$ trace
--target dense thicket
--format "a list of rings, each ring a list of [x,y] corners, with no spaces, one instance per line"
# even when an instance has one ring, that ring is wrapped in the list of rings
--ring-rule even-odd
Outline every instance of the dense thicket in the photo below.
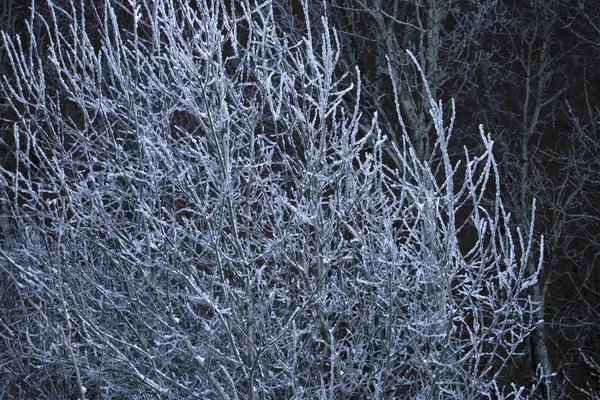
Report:
[[[544,399],[587,398],[600,391],[598,378],[599,338],[600,279],[597,265],[600,192],[598,179],[600,151],[598,95],[600,40],[600,3],[596,1],[498,1],[398,0],[385,2],[373,0],[340,0],[313,7],[316,18],[324,8],[338,29],[344,49],[341,62],[348,67],[359,64],[364,74],[363,109],[366,114],[376,112],[387,136],[393,140],[400,130],[393,99],[399,98],[401,113],[417,154],[421,159],[431,159],[430,142],[434,135],[434,124],[429,113],[428,92],[437,100],[455,99],[459,113],[450,153],[462,154],[464,147],[477,149],[476,125],[482,123],[491,134],[496,147],[505,207],[512,212],[515,222],[524,229],[530,225],[532,198],[537,200],[537,218],[534,229],[535,241],[545,235],[544,262],[539,282],[531,294],[541,306],[537,317],[543,321],[527,343],[528,363],[515,369],[523,376],[534,376],[538,364],[555,377],[542,390]],[[420,67],[427,77],[428,87],[420,80],[406,49],[417,56]],[[396,68],[389,69],[388,60]]]
[[[596,360],[598,281],[596,270],[597,116],[589,79],[597,74],[586,53],[598,47],[596,17],[584,6],[561,2],[514,4],[487,2],[338,1],[328,3],[252,1],[49,2],[28,7],[5,0],[2,23],[2,128],[0,291],[0,398],[248,398],[449,398],[554,398],[593,394],[599,369]],[[570,80],[569,66],[584,69]]]

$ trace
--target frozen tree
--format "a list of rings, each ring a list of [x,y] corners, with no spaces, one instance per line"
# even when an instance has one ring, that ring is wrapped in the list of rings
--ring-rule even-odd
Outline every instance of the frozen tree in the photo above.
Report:
[[[521,228],[527,230],[531,225],[533,199],[538,199],[537,220],[534,224],[534,241],[546,236],[544,263],[538,284],[531,287],[531,295],[540,305],[536,332],[527,343],[528,363],[518,369],[525,381],[541,365],[546,377],[539,394],[546,399],[576,397],[580,387],[594,387],[599,383],[585,359],[598,356],[597,344],[599,293],[597,264],[599,215],[598,208],[598,99],[594,84],[600,74],[598,58],[598,12],[600,5],[597,0],[533,1],[513,2],[495,0],[475,1],[441,0],[337,0],[327,2],[326,12],[338,30],[343,49],[340,63],[347,67],[361,65],[363,84],[360,106],[364,116],[360,127],[365,133],[369,128],[368,117],[377,112],[379,126],[392,143],[402,134],[393,100],[399,100],[401,114],[418,157],[429,161],[436,128],[430,112],[430,95],[434,100],[454,98],[459,110],[450,156],[460,156],[463,144],[475,153],[482,151],[476,125],[483,123],[495,142],[504,204]],[[313,18],[317,19],[324,8],[314,1]],[[537,258],[531,258],[530,274],[536,273]],[[417,63],[410,59],[407,49],[415,55]],[[420,79],[418,68],[422,70],[427,79]],[[393,162],[395,157],[390,150],[387,155]],[[450,102],[446,101],[446,113],[450,112]],[[303,25],[290,23],[300,29]]]
[[[524,344],[537,325],[539,305],[530,297],[542,260],[533,238],[533,204],[528,229],[514,225],[502,202],[499,173],[491,137],[479,128],[480,152],[449,155],[455,119],[453,102],[447,115],[429,88],[427,75],[411,52],[405,52],[429,102],[423,114],[435,133],[426,160],[404,123],[402,90],[392,81],[398,132],[391,141],[376,112],[364,117],[361,112],[363,79],[359,67],[338,75],[342,51],[338,35],[324,13],[315,23],[305,2],[301,10],[305,18],[301,35],[282,21],[280,10],[272,1],[179,1],[131,2],[105,1],[92,10],[84,2],[32,4],[26,36],[1,35],[10,68],[2,78],[11,134],[1,138],[8,157],[1,170],[2,219],[0,341],[2,398],[247,398],[404,398],[431,399],[530,398],[540,382],[519,386],[508,369],[523,356]],[[389,74],[400,67],[388,61]]]

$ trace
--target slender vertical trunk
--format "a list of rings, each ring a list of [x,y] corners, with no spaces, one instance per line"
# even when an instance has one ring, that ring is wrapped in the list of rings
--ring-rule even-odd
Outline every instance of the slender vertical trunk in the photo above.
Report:
[[[528,44],[526,64],[525,95],[522,120],[520,187],[520,224],[523,229],[528,229],[531,224],[531,204],[532,200],[530,171],[532,161],[530,155],[530,141],[539,124],[540,115],[543,104],[543,94],[547,84],[546,68],[548,61],[548,42],[544,39],[539,48],[533,45],[534,41],[532,38]],[[542,385],[542,395],[545,400],[557,400],[557,394],[552,384],[552,377],[554,370],[548,353],[547,338],[547,328],[545,324],[545,303],[551,271],[546,269],[543,273],[545,279],[536,283],[532,289],[533,300],[538,303],[539,309],[536,316],[537,320],[534,332],[530,339],[531,359],[534,372],[540,366],[544,377]],[[534,275],[537,269],[532,260],[528,260],[528,272],[530,276]],[[538,34],[545,38],[548,32],[538,33],[537,28],[532,37],[537,38]]]
[[[543,282],[539,282],[533,288],[533,296],[535,300],[539,299],[539,309],[536,316],[537,320],[534,333],[530,338],[531,346],[531,358],[534,369],[540,366],[544,375],[544,379],[542,383],[542,395],[545,400],[557,400],[557,394],[552,382],[552,375],[554,370],[549,356],[547,344],[547,329],[544,318],[546,292],[549,281],[547,277]],[[529,266],[530,274],[535,272],[531,269],[535,270],[535,266],[530,261]]]

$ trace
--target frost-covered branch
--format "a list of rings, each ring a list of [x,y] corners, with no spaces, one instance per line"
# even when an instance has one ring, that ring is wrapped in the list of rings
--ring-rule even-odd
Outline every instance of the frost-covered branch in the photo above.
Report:
[[[14,138],[7,138],[11,160],[1,171],[2,201],[13,236],[3,247],[0,271],[11,298],[3,299],[1,337],[7,389],[22,397],[157,398],[438,398],[527,397],[528,389],[512,385],[506,367],[523,353],[523,343],[535,328],[537,306],[527,294],[535,279],[522,255],[532,247],[531,233],[517,233],[502,202],[492,139],[481,129],[482,153],[453,159],[448,150],[452,130],[433,98],[430,117],[436,130],[430,163],[422,160],[405,129],[391,145],[376,117],[362,130],[360,106],[362,81],[359,69],[337,75],[341,48],[336,32],[324,17],[316,27],[308,17],[300,40],[285,34],[272,2],[136,2],[122,6],[107,0],[94,11],[75,3],[53,4],[32,14],[31,29],[44,34],[19,39],[2,34],[12,67],[3,87],[13,112]],[[348,109],[348,97],[357,101]]]

